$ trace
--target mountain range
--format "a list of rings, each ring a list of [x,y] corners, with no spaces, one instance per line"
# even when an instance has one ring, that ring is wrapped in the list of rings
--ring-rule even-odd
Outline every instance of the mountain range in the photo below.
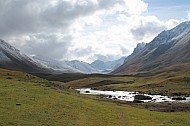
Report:
[[[47,67],[54,69],[56,71],[62,72],[65,73],[83,73],[87,74],[98,73],[104,73],[104,74],[108,73],[112,71],[124,63],[125,57],[123,57],[117,60],[112,61],[104,62],[100,60],[97,60],[91,63],[91,64],[77,60],[67,61],[60,61],[53,59],[41,56],[31,56],[31,58],[35,61],[40,63],[46,66]]]
[[[120,60],[105,62],[101,61],[104,65],[101,69],[95,64],[93,63],[91,64],[84,62],[76,60],[68,61],[59,61],[52,58],[45,57],[37,55],[28,56],[22,53],[17,49],[9,44],[3,40],[0,40],[0,67],[3,68],[17,70],[23,71],[31,73],[52,73],[56,74],[63,73],[83,73],[87,74],[98,73],[107,73],[111,71],[115,68],[123,64],[124,58],[118,59]]]
[[[186,71],[190,70],[190,21],[188,21],[180,24],[174,28],[170,30],[164,31],[159,34],[149,43],[148,44],[144,44],[141,49],[137,51],[138,50],[134,49],[134,52],[126,59],[124,64],[122,65],[117,69],[112,72],[112,74],[129,74],[142,72],[145,73],[152,72],[152,73],[168,71],[176,71],[174,72],[182,71]]]

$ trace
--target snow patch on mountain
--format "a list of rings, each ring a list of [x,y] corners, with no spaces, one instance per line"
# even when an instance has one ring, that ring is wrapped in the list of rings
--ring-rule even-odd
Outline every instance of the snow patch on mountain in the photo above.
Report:
[[[67,65],[68,65],[76,69],[77,69],[83,73],[91,74],[92,73],[100,73],[100,70],[98,70],[94,68],[89,64],[88,63],[76,60],[72,60],[74,61],[66,61]]]

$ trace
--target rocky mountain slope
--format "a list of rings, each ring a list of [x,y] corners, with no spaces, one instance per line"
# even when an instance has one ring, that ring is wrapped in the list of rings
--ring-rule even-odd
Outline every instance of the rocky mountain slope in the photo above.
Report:
[[[190,21],[188,21],[180,24],[174,28],[170,30],[162,32],[149,43],[144,46],[138,54],[134,54],[134,51],[131,55],[132,58],[128,60],[121,66],[119,68],[112,72],[112,74],[127,74],[141,72],[154,72],[175,71],[184,71],[190,70]]]

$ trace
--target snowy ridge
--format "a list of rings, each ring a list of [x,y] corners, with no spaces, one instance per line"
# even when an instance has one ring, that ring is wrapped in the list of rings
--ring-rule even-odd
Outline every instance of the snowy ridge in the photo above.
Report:
[[[0,63],[1,67],[9,69],[19,70],[23,70],[29,72],[48,72],[52,71],[51,69],[41,64],[40,63],[33,60],[29,57],[26,55],[21,53],[19,50],[7,43],[3,40],[0,39]]]
[[[15,55],[18,59],[20,56],[20,51],[7,43],[3,40],[0,39],[0,62],[6,63],[7,62],[11,62],[11,60],[6,54],[5,56],[5,52],[13,54],[15,54]]]
[[[66,73],[84,73],[88,74],[95,73],[100,73],[100,71],[96,69],[95,69],[91,66],[90,65],[90,64],[80,61],[76,60],[70,61],[60,61],[53,59],[41,56],[37,55],[39,56],[31,56],[31,58],[37,62],[41,62],[40,63],[45,65],[46,66],[55,70],[58,71]]]

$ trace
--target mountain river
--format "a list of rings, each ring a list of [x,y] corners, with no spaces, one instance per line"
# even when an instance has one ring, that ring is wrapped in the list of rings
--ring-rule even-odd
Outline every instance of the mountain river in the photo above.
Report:
[[[154,95],[144,94],[137,92],[120,91],[107,91],[93,90],[89,88],[84,88],[80,89],[75,89],[78,91],[82,94],[100,95],[105,95],[106,98],[116,100],[121,100],[125,101],[141,103],[142,102],[153,102],[151,103],[165,102],[186,103],[190,103],[190,96],[174,96],[170,97],[161,95]]]

